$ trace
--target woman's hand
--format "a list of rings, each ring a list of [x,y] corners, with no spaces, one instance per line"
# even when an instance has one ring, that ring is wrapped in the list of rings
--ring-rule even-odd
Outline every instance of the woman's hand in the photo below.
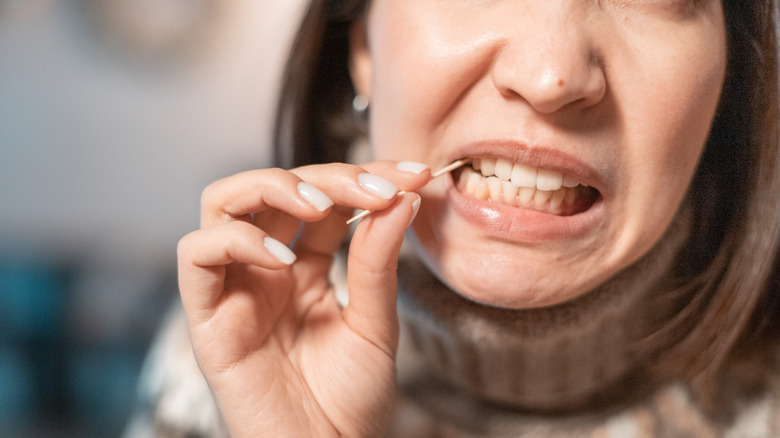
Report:
[[[430,170],[406,163],[400,171],[395,162],[383,161],[361,167],[344,164],[307,166],[289,171],[269,169],[246,172],[218,181],[207,188],[203,195],[201,229],[184,237],[179,244],[179,277],[180,289],[190,328],[196,358],[216,398],[233,437],[288,436],[379,436],[389,419],[395,391],[395,358],[398,336],[396,308],[396,266],[404,231],[416,212],[420,197],[414,193],[396,194],[397,190],[414,191],[429,182]],[[348,267],[349,304],[341,309],[327,277],[331,263],[349,228],[344,224],[355,208],[377,210],[358,224],[349,248]]]

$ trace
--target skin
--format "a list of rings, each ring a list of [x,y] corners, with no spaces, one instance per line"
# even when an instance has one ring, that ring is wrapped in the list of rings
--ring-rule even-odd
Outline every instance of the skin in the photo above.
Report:
[[[661,238],[684,197],[706,140],[724,78],[726,55],[722,10],[719,1],[662,0],[610,1],[555,0],[542,2],[497,0],[493,1],[375,1],[369,13],[366,36],[354,38],[352,79],[371,102],[370,132],[378,159],[409,159],[428,163],[435,169],[464,156],[502,157],[544,168],[563,169],[577,174],[601,192],[601,212],[540,227],[538,223],[553,223],[553,215],[532,215],[482,202],[468,207],[481,209],[479,218],[469,218],[459,209],[446,179],[437,180],[419,191],[424,200],[411,237],[431,270],[454,290],[478,302],[516,308],[554,305],[584,294],[641,257]]]
[[[371,135],[379,161],[361,166],[337,163],[292,169],[260,169],[218,180],[203,192],[201,229],[188,234],[179,243],[179,284],[196,357],[233,436],[380,436],[390,417],[395,387],[395,357],[398,338],[396,307],[396,264],[404,232],[415,214],[413,203],[422,195],[422,206],[413,225],[412,241],[433,271],[462,295],[492,305],[519,307],[550,305],[581,295],[642,256],[660,238],[680,204],[700,156],[722,84],[725,66],[724,27],[719,3],[713,0],[597,1],[373,0],[366,22],[356,27],[351,68],[356,87],[371,99]],[[396,160],[416,160],[438,168],[461,156],[495,156],[572,173],[599,191],[601,199],[582,216],[562,217],[474,200],[455,189],[449,176],[430,181],[430,171],[404,172],[395,167]],[[359,222],[350,245],[348,263],[349,304],[342,308],[336,301],[326,273],[347,231],[345,223],[355,208],[377,211]],[[367,172],[383,177],[405,192],[386,200],[360,187],[357,175]],[[301,180],[319,189],[335,204],[320,211],[297,192]],[[288,266],[264,246],[268,235],[293,249],[298,259]]]
[[[196,359],[214,394],[233,437],[380,436],[388,418],[395,387],[395,354],[399,332],[396,311],[396,265],[404,230],[415,215],[411,204],[420,197],[410,192],[388,200],[366,191],[358,183],[358,174],[369,172],[393,182],[399,189],[413,192],[430,180],[429,169],[417,174],[397,170],[392,162],[377,162],[360,167],[342,163],[299,168],[289,172],[278,169],[264,169],[237,174],[211,184],[203,193],[201,228],[182,238],[178,247],[180,293],[188,321]],[[378,210],[358,224],[351,242],[348,261],[349,304],[341,309],[327,277],[328,269],[347,232],[346,222],[355,208]],[[301,197],[295,187],[303,180],[319,189],[336,204],[321,212]],[[264,240],[269,235],[293,248],[298,259],[289,267],[265,249]]]

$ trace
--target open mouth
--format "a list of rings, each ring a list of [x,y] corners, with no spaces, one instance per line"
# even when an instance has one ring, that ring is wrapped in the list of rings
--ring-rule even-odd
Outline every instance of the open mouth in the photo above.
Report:
[[[531,167],[498,158],[473,158],[470,163],[453,172],[453,178],[459,191],[475,199],[499,203],[518,208],[528,209],[559,216],[571,216],[584,212],[594,205],[601,195],[598,190],[584,184],[572,177],[556,171]]]

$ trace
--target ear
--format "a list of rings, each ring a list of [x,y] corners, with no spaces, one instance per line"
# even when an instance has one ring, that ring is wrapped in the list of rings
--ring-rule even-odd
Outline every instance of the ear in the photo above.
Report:
[[[350,50],[349,67],[351,79],[356,92],[371,101],[371,69],[372,63],[368,43],[366,15],[353,23],[350,36]]]

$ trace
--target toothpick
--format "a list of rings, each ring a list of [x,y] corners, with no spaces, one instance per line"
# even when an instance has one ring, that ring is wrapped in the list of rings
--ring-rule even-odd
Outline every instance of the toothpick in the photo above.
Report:
[[[450,172],[470,162],[470,159],[461,159],[453,162],[447,166],[437,171],[432,173],[432,179],[433,179]]]
[[[436,171],[431,174],[431,180],[450,172],[468,163],[471,159],[460,159],[462,160],[457,160],[445,167]],[[371,214],[374,210],[365,210],[360,213],[356,215],[349,219],[346,223],[348,225]],[[400,191],[396,194],[399,195],[406,193],[405,191]]]

